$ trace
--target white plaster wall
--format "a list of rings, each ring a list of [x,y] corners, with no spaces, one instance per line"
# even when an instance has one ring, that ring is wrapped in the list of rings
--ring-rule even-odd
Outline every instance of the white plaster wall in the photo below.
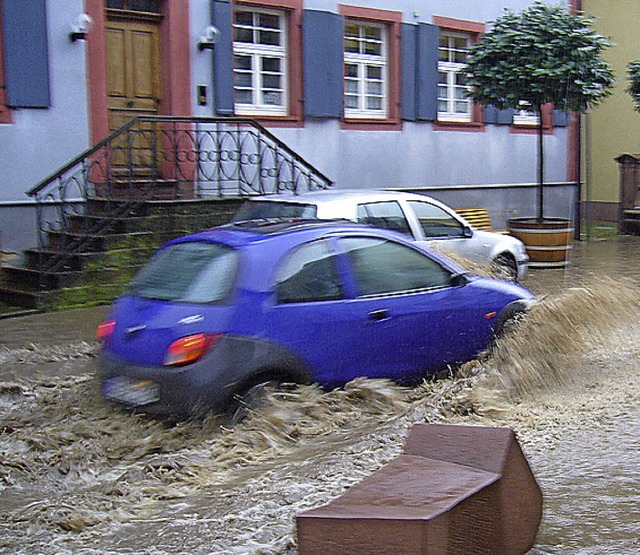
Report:
[[[25,192],[89,146],[89,131],[86,62],[86,46],[84,41],[70,42],[68,36],[72,22],[83,9],[83,0],[50,0],[46,3],[47,13],[51,106],[47,109],[25,109],[12,111],[13,124],[0,124],[0,202],[12,201],[17,202],[29,200]]]

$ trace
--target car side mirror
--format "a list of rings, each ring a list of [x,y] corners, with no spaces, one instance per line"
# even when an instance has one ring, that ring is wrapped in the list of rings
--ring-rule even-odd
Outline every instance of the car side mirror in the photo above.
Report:
[[[465,286],[468,282],[467,275],[463,273],[459,273],[461,274],[454,274],[451,279],[451,286],[454,287],[460,287]]]
[[[471,227],[467,226],[465,226],[463,232],[463,236],[466,238],[471,238],[473,235],[473,230]]]

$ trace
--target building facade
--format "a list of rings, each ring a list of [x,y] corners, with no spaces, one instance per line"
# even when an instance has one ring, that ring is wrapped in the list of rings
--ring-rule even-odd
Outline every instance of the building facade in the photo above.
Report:
[[[617,222],[620,217],[620,188],[619,165],[615,160],[626,153],[637,157],[640,152],[640,114],[634,111],[632,97],[624,90],[628,87],[627,68],[629,62],[640,59],[640,47],[636,31],[640,22],[640,5],[632,0],[618,0],[612,10],[612,3],[604,0],[582,0],[581,7],[585,14],[594,18],[594,29],[604,36],[610,38],[612,45],[603,55],[611,65],[617,78],[612,95],[603,102],[582,116],[582,173],[584,208],[585,215],[589,220]]]
[[[388,188],[425,192],[455,207],[482,206],[488,208],[498,228],[510,216],[532,216],[535,202],[536,158],[535,120],[528,112],[500,111],[473,105],[465,96],[464,64],[469,46],[476,42],[505,6],[516,11],[527,7],[532,0],[359,0],[355,2],[313,0],[0,0],[0,227],[4,251],[15,251],[36,244],[34,206],[26,192],[67,162],[136,115],[241,116],[255,119],[342,188]],[[575,118],[549,109],[544,114],[548,216],[574,216],[578,158]]]

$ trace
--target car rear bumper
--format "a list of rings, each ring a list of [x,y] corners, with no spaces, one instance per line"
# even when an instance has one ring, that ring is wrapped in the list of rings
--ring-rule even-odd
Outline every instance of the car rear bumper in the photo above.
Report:
[[[154,367],[129,364],[118,359],[107,352],[102,351],[99,358],[99,373],[103,395],[109,400],[138,409],[147,413],[160,415],[197,416],[212,411],[223,411],[232,400],[232,383],[225,383],[208,356],[188,366],[176,368],[166,367]]]

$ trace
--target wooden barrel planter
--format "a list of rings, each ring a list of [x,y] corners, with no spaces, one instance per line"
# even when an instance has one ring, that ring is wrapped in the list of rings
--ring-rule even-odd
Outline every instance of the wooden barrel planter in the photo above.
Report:
[[[507,221],[508,232],[522,241],[525,245],[530,260],[529,266],[535,268],[559,268],[564,267],[568,264],[572,243],[574,231],[571,220],[560,218],[546,218],[541,222],[534,218],[514,218]]]

